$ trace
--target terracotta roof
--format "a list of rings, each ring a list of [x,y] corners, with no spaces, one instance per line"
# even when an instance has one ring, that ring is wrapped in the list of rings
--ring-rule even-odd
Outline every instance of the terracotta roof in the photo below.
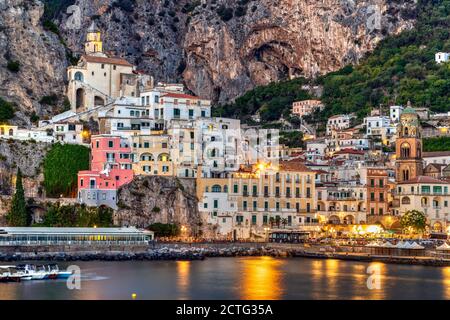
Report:
[[[362,151],[357,150],[348,148],[344,148],[346,149],[343,149],[334,153],[335,155],[338,154],[351,154],[364,155],[364,152]]]
[[[446,156],[450,156],[450,151],[437,151],[433,152],[423,152],[423,158],[430,157],[437,157]]]
[[[320,170],[315,170],[315,173],[318,174],[328,174],[330,173],[324,170],[318,169]]]
[[[280,161],[279,163],[280,171],[288,171],[313,172],[312,170],[307,167],[306,166],[304,161],[300,161],[296,159],[294,160],[284,161]]]
[[[198,97],[190,95],[184,93],[180,93],[169,92],[165,93],[164,93],[162,97],[178,98],[181,99],[199,99]]]
[[[425,168],[425,169],[430,166],[433,166],[437,168],[438,169],[442,169],[443,167],[447,167],[448,164],[436,163],[432,163],[428,164]]]
[[[83,55],[83,57],[87,62],[96,63],[112,64],[132,67],[133,65],[129,63],[129,62],[122,58],[116,57],[104,57],[87,55]]]
[[[419,177],[405,181],[397,183],[400,184],[410,184],[421,183],[440,184],[450,184],[450,182],[442,180],[427,176],[417,176]]]

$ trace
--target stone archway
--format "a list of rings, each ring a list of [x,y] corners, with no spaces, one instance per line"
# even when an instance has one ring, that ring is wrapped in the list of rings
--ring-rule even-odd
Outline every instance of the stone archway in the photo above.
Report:
[[[348,215],[346,216],[345,216],[343,220],[344,222],[344,224],[351,225],[349,224],[353,224],[355,223],[354,220],[355,220],[353,216],[352,215]]]
[[[86,109],[85,108],[86,93],[85,90],[82,88],[78,88],[76,91],[76,109],[77,111]]]
[[[103,106],[105,105],[105,101],[102,97],[96,96],[94,98],[94,106]]]
[[[339,224],[341,223],[340,218],[336,215],[331,215],[328,220],[329,224]]]

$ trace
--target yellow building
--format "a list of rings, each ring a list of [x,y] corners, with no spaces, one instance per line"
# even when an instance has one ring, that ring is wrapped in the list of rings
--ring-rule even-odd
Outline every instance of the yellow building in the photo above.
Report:
[[[269,228],[277,227],[296,228],[316,221],[315,186],[314,182],[315,172],[307,168],[302,162],[295,160],[282,161],[276,166],[261,163],[247,167],[241,167],[237,172],[229,174],[228,178],[204,178],[199,175],[197,179],[197,196],[199,200],[199,209],[205,222],[217,228],[217,234],[227,238],[247,239],[252,238],[262,238],[266,236]]]
[[[151,134],[147,135],[138,135],[132,137],[133,163],[133,170],[136,175],[149,175],[174,176],[174,165],[170,156],[169,145],[169,136],[165,134]]]

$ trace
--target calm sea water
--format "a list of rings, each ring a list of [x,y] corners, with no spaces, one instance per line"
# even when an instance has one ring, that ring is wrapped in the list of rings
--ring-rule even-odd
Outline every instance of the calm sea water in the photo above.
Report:
[[[380,290],[367,290],[367,267],[372,264],[356,262],[335,260],[317,260],[300,258],[282,259],[266,257],[245,257],[241,258],[212,258],[201,261],[154,261],[110,262],[75,262],[82,270],[81,290],[68,290],[64,280],[33,281],[18,283],[0,283],[0,299],[131,299],[134,292],[138,299],[450,299],[450,267],[443,268],[372,263],[378,265],[381,271]],[[62,268],[69,264],[60,264]]]

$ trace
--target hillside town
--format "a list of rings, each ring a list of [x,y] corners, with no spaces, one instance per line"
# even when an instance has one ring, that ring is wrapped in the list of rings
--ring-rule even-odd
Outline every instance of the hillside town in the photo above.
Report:
[[[102,34],[93,22],[85,42],[85,53],[76,65],[67,68],[69,110],[40,122],[37,127],[23,128],[13,125],[0,125],[0,138],[7,140],[34,141],[49,144],[57,143],[86,145],[91,149],[90,169],[78,172],[76,201],[89,207],[107,207],[118,210],[118,190],[140,176],[158,176],[192,180],[195,186],[198,208],[203,223],[214,230],[213,238],[227,240],[265,240],[273,230],[279,229],[303,232],[314,238],[324,233],[330,236],[375,234],[379,235],[401,229],[400,218],[409,210],[419,210],[426,214],[428,233],[441,234],[449,233],[450,169],[450,152],[424,152],[422,138],[450,135],[450,114],[436,114],[425,108],[416,108],[412,105],[393,105],[373,110],[361,123],[353,113],[329,116],[324,132],[320,132],[302,119],[325,108],[319,99],[293,102],[292,113],[303,123],[295,130],[302,131],[304,148],[295,148],[279,143],[279,130],[247,125],[237,119],[212,117],[211,101],[189,94],[182,84],[157,82],[124,59],[107,54],[103,49]],[[436,63],[448,61],[448,54],[440,53],[436,55]],[[95,129],[85,124],[94,120],[98,125]]]

